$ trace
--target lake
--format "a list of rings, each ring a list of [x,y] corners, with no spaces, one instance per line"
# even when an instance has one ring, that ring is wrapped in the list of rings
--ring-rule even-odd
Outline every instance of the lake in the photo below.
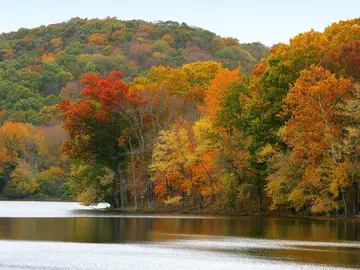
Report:
[[[104,211],[105,204],[94,207],[87,207],[71,202],[20,202],[0,201],[0,269],[177,269],[181,268],[192,269],[339,269],[360,268],[360,224],[349,222],[330,220],[316,220],[268,217],[248,217],[177,215],[138,215]]]

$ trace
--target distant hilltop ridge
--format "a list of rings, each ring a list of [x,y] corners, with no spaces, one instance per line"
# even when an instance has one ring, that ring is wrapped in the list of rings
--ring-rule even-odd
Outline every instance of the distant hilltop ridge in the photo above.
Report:
[[[0,61],[22,58],[32,59],[32,63],[26,62],[19,67],[23,68],[41,63],[41,60],[54,58],[61,69],[72,74],[76,78],[81,74],[90,70],[108,74],[112,69],[121,69],[124,74],[125,78],[134,78],[152,66],[163,65],[178,67],[185,63],[214,60],[220,62],[225,68],[234,68],[240,65],[244,72],[251,72],[256,64],[263,58],[267,56],[269,49],[264,45],[260,43],[241,44],[237,38],[223,38],[210,31],[196,27],[191,27],[186,24],[172,21],[165,21],[148,22],[141,20],[130,20],[124,21],[109,17],[105,19],[89,19],[73,18],[66,22],[41,26],[31,29],[22,28],[17,31],[0,35]]]

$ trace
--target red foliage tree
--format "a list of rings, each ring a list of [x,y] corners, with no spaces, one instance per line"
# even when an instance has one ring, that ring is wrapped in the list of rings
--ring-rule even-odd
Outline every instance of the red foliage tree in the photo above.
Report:
[[[360,40],[355,40],[349,43],[341,45],[341,52],[340,59],[342,59],[343,64],[345,68],[349,75],[354,77],[355,78],[360,78]]]
[[[111,194],[103,195],[105,200],[113,206],[119,207],[123,204],[124,200],[123,188],[119,187],[121,173],[127,165],[126,154],[127,150],[124,145],[119,145],[119,138],[126,136],[130,136],[128,132],[129,124],[124,116],[124,112],[129,104],[138,104],[144,102],[138,95],[136,90],[130,91],[130,86],[121,80],[122,73],[119,71],[112,71],[108,77],[90,73],[85,75],[81,78],[81,82],[84,87],[81,93],[82,97],[80,101],[75,102],[71,102],[67,99],[63,100],[60,105],[60,109],[64,117],[64,127],[69,133],[69,139],[64,142],[63,147],[63,151],[71,158],[89,166],[96,164],[113,171],[116,175],[112,188]],[[87,189],[100,186],[95,178],[93,183],[88,183],[82,188]]]

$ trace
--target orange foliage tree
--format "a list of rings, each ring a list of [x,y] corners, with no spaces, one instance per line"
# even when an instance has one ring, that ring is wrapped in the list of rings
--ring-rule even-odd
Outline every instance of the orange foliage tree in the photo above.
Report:
[[[105,200],[113,206],[119,207],[125,204],[124,191],[124,183],[121,179],[122,173],[127,164],[126,159],[126,146],[118,143],[118,138],[128,133],[128,129],[129,125],[123,115],[128,103],[139,103],[143,102],[138,96],[135,91],[130,91],[130,86],[121,80],[122,73],[119,71],[112,71],[109,76],[102,76],[99,74],[87,74],[81,78],[81,82],[84,87],[81,93],[82,99],[76,102],[71,102],[68,100],[63,100],[60,107],[64,117],[64,127],[69,133],[69,139],[64,142],[63,149],[75,163],[82,164],[88,166],[82,171],[87,171],[92,170],[92,173],[99,173],[97,178],[92,179],[84,178],[82,183],[77,186],[78,193],[77,196],[85,201],[92,203],[96,203],[100,200]],[[107,181],[100,182],[104,173],[108,173],[109,169],[114,174],[114,178]]]
[[[108,43],[108,39],[107,35],[98,33],[96,34],[94,34],[88,37],[88,43],[92,45],[107,45]]]
[[[342,115],[337,105],[350,97],[350,91],[353,86],[351,80],[347,79],[341,77],[337,79],[333,74],[321,67],[311,65],[310,70],[301,71],[301,75],[285,99],[285,111],[291,114],[291,118],[286,122],[285,127],[282,133],[285,141],[291,149],[293,157],[291,159],[296,163],[303,163],[305,171],[301,174],[297,176],[300,180],[297,187],[290,194],[289,199],[304,205],[305,201],[309,203],[313,212],[317,212],[330,211],[337,207],[334,198],[329,197],[328,194],[333,193],[335,198],[338,193],[331,188],[335,179],[333,178],[341,168],[343,168],[341,152],[339,148],[341,133],[346,124]],[[345,215],[347,215],[347,206],[346,195],[344,188],[348,185],[347,178],[343,175],[344,178],[339,187],[342,197],[345,209]],[[277,181],[276,177],[270,177],[269,181]]]

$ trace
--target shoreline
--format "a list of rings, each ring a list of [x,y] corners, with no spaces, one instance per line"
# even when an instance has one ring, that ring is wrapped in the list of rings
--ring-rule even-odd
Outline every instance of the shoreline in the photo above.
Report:
[[[183,215],[216,216],[233,217],[266,217],[277,218],[300,219],[314,220],[333,221],[342,221],[360,223],[360,216],[356,216],[347,218],[342,217],[320,216],[298,215],[294,214],[290,215],[285,213],[279,215],[273,211],[267,211],[250,213],[246,212],[231,213],[227,212],[222,213],[218,211],[193,211],[189,210],[181,211],[161,209],[157,210],[151,210],[144,208],[139,209],[135,210],[128,207],[126,208],[108,208],[104,209],[105,211],[112,212],[128,214],[137,214],[141,215],[156,214],[163,214],[174,215],[178,214]]]
[[[192,209],[188,209],[183,211],[179,211],[172,209],[168,209],[160,208],[156,210],[152,210],[147,208],[139,208],[136,210],[132,207],[128,207],[122,208],[114,208],[108,207],[103,209],[102,211],[119,213],[130,214],[148,215],[149,214],[163,214],[174,215],[178,214],[183,215],[216,216],[233,217],[268,217],[277,218],[300,219],[314,220],[333,221],[342,221],[360,223],[360,215],[347,218],[342,217],[328,216],[316,216],[308,215],[301,213],[297,214],[293,214],[289,211],[283,210],[279,211],[267,210],[260,212],[256,212],[250,213],[245,211],[243,212],[232,212],[226,211],[222,212],[219,210],[204,209],[200,211]],[[39,202],[72,202],[77,203],[79,202],[71,199],[40,199],[34,198],[20,199],[16,199],[0,198],[0,202],[3,201],[7,201],[28,202],[32,201]]]

